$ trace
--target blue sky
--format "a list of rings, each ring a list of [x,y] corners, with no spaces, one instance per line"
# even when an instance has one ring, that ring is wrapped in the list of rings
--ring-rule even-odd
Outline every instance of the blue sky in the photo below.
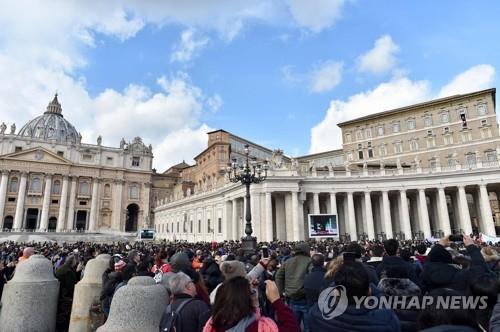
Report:
[[[497,86],[496,70],[499,66],[500,52],[498,15],[500,6],[496,1],[352,1],[330,0],[236,1],[189,1],[180,4],[173,1],[123,2],[69,1],[3,3],[0,12],[0,74],[4,78],[0,84],[0,114],[4,121],[22,123],[43,111],[55,90],[59,91],[64,114],[82,132],[85,141],[93,142],[100,133],[106,144],[116,146],[122,136],[129,140],[138,135],[155,148],[155,167],[162,169],[184,159],[188,161],[206,146],[206,130],[222,128],[271,148],[283,148],[288,155],[301,155],[340,147],[340,134],[335,122],[446,95]]]

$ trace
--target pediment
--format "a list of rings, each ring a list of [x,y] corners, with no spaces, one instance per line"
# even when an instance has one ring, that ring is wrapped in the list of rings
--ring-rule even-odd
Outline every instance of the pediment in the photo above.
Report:
[[[71,163],[69,160],[41,147],[38,147],[30,149],[21,151],[1,156],[0,159],[4,160],[25,161],[44,163],[59,164],[70,165]]]

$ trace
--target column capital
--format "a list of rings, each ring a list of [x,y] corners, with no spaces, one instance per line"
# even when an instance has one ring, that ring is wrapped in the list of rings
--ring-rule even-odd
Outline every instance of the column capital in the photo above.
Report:
[[[52,173],[45,173],[45,178],[48,179],[52,179],[52,178],[54,174]]]
[[[424,192],[425,193],[426,188],[418,188],[418,192]]]
[[[21,173],[21,177],[23,177],[27,178],[29,174],[30,173],[26,171],[22,171]]]
[[[62,177],[63,181],[68,181],[69,177],[68,175],[64,174]]]
[[[9,175],[10,171],[6,169],[2,169],[1,171],[2,175]]]
[[[94,183],[100,183],[101,179],[100,177],[93,177],[92,179]]]
[[[115,184],[119,184],[123,185],[126,181],[123,179],[114,179],[113,182]]]

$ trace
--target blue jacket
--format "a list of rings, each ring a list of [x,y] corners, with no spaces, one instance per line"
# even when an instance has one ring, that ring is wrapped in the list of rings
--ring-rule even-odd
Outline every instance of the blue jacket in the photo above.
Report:
[[[309,310],[309,326],[311,331],[320,332],[330,332],[343,331],[348,332],[352,331],[367,332],[400,332],[400,323],[398,318],[392,310],[386,309],[378,309],[370,310],[363,308],[357,309],[353,306],[349,306],[343,314],[330,320],[325,320],[322,316],[317,303]]]

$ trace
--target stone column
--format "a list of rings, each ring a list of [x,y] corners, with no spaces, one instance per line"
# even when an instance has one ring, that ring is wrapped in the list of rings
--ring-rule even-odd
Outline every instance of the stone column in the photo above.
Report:
[[[480,224],[481,232],[489,236],[496,236],[496,233],[493,220],[492,215],[488,192],[485,184],[479,184],[479,200],[481,213],[481,217]]]
[[[316,193],[313,193],[313,213],[316,214],[320,214],[319,194],[319,193],[314,192]]]
[[[337,207],[336,198],[336,194],[335,192],[331,192],[330,195],[330,213],[336,215],[337,215]],[[337,218],[337,224],[338,222],[338,216]]]
[[[364,194],[364,201],[366,220],[366,224],[367,226],[366,231],[370,240],[375,239],[374,223],[372,209],[371,199],[371,195],[369,191],[365,191]]]
[[[92,303],[99,302],[99,298],[102,287],[102,276],[104,272],[109,265],[110,255],[106,254],[101,254],[94,259],[89,260],[85,267],[85,273],[83,279],[78,282],[75,287],[72,305],[69,332],[86,332],[91,330],[91,317],[90,310]]]
[[[440,228],[444,233],[445,236],[451,234],[451,230],[449,218],[445,192],[443,187],[439,187],[441,188],[438,188],[438,216],[439,220]]]
[[[59,232],[63,231],[65,226],[65,221],[67,204],[68,188],[68,176],[63,176],[63,182],[61,196],[59,211],[57,222],[57,224],[56,231]]]
[[[48,218],[50,206],[51,198],[51,193],[52,175],[50,174],[46,174],[45,179],[45,184],[43,200],[42,205],[42,211],[39,229],[39,231],[47,231],[48,229]]]
[[[299,223],[300,218],[299,214],[299,210],[298,203],[299,205],[298,198],[298,192],[294,191],[292,191],[292,217],[293,237],[293,241],[299,241],[300,239],[300,231],[299,227],[301,226]]]
[[[71,186],[69,203],[68,212],[67,222],[65,226],[65,229],[69,230],[73,229],[74,220],[75,212],[75,205],[77,186],[77,177],[72,175],[71,180]]]
[[[388,191],[382,191],[382,223],[384,231],[386,235],[386,238],[389,239],[393,238],[392,224],[391,220],[390,207],[390,203],[388,195]]]
[[[425,192],[425,189],[419,189],[418,192],[418,209],[419,223],[420,229],[424,234],[424,238],[428,238],[432,236],[431,232],[428,212],[427,203]]]
[[[88,227],[89,232],[95,232],[97,228],[98,208],[98,197],[99,179],[97,178],[93,178],[92,188],[91,207],[90,215],[89,220],[89,229]]]
[[[459,185],[458,188],[458,203],[459,221],[460,227],[466,234],[470,235],[472,232],[472,227],[470,218],[470,214],[469,210],[465,191],[465,187],[463,185]]]
[[[238,201],[237,199],[233,199],[232,202],[232,238],[233,240],[237,240],[240,234],[238,234],[238,227],[239,223],[238,212]]]
[[[124,181],[120,179],[116,179],[118,180],[115,180],[114,185],[115,189],[113,193],[114,200],[113,213],[113,218],[112,229],[115,231],[121,231],[122,203],[123,189],[123,185]]]
[[[0,185],[0,231],[3,229],[4,215],[6,197],[7,193],[8,181],[9,173],[7,170],[3,170],[2,173]]]
[[[151,183],[145,183],[144,186],[144,203],[143,224],[144,228],[149,228],[155,225],[151,225],[150,208],[150,201]]]
[[[412,233],[410,220],[408,208],[408,203],[405,189],[401,189],[400,192],[399,212],[401,224],[401,229],[402,231],[405,235],[405,239],[412,239]]]
[[[273,241],[273,230],[272,209],[272,199],[271,192],[266,192],[265,195],[265,217],[266,215],[265,222],[266,224],[265,241],[269,241],[269,242]]]
[[[357,241],[357,231],[354,206],[353,192],[347,192],[348,218],[348,224],[349,234],[352,242],[353,241]]]
[[[27,260],[17,265],[15,273],[13,277],[4,287],[2,298],[2,309],[0,312],[0,331],[55,331],[57,306],[58,302],[59,284],[58,280],[54,276],[52,266],[50,261],[42,255],[33,255]]]

